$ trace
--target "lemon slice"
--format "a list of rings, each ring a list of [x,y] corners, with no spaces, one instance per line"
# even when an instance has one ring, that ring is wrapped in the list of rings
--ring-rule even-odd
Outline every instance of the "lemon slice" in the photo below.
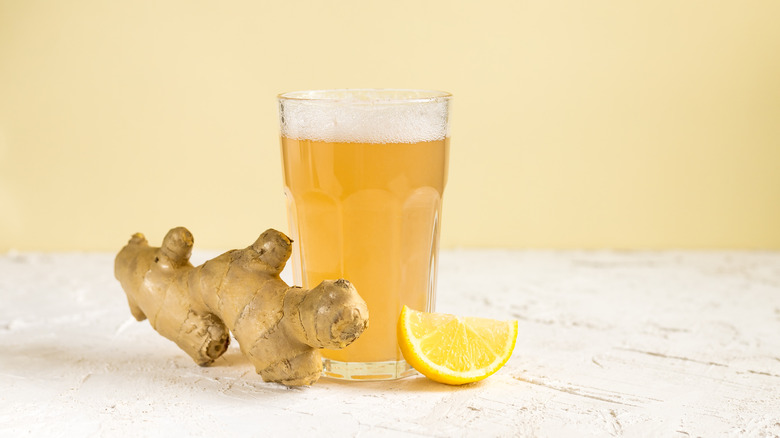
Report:
[[[397,335],[400,348],[406,361],[422,374],[435,381],[455,385],[479,381],[493,374],[507,362],[511,355],[515,345],[518,327],[517,321],[503,321],[481,318],[456,316],[447,314],[420,312],[404,306],[397,325]]]

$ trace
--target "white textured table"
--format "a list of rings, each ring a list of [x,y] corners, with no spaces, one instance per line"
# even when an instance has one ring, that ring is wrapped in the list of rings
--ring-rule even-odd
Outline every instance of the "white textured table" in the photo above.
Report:
[[[112,278],[112,254],[43,254],[11,253],[0,256],[0,436],[167,436],[295,435],[378,436],[414,435],[435,436],[710,436],[717,435],[780,436],[780,253],[728,252],[698,253],[451,251],[441,254],[438,311],[519,320],[520,333],[514,355],[503,369],[483,382],[461,387],[442,386],[420,376],[392,382],[345,383],[324,378],[310,388],[292,389],[262,381],[234,347],[211,368],[199,368],[174,345],[131,317],[119,284]],[[211,254],[196,253],[193,261],[200,262]]]

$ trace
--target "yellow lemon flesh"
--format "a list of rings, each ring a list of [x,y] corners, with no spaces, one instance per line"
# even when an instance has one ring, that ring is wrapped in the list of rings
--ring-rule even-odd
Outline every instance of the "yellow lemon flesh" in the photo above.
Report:
[[[404,306],[398,321],[397,330],[398,343],[406,361],[422,374],[435,381],[455,385],[479,381],[493,374],[507,362],[511,355],[515,345],[518,327],[517,321],[503,321],[481,318],[456,316],[447,314],[420,312]]]

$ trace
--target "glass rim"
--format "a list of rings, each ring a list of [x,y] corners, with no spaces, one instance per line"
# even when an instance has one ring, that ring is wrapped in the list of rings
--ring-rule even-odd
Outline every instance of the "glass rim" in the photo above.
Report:
[[[452,94],[444,91],[427,89],[385,88],[345,88],[343,89],[318,89],[287,92],[278,94],[276,98],[280,101],[312,102],[333,103],[366,104],[371,105],[380,104],[423,103],[451,100]],[[367,98],[355,98],[361,93],[374,94],[374,96]]]

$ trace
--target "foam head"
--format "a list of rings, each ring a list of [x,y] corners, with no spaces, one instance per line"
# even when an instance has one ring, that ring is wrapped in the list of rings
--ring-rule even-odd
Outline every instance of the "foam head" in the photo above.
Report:
[[[438,91],[386,89],[346,89],[342,90],[320,90],[286,93],[279,96],[279,108],[281,135],[288,138],[330,142],[370,143],[414,143],[441,140],[449,135],[448,110],[451,94]]]

